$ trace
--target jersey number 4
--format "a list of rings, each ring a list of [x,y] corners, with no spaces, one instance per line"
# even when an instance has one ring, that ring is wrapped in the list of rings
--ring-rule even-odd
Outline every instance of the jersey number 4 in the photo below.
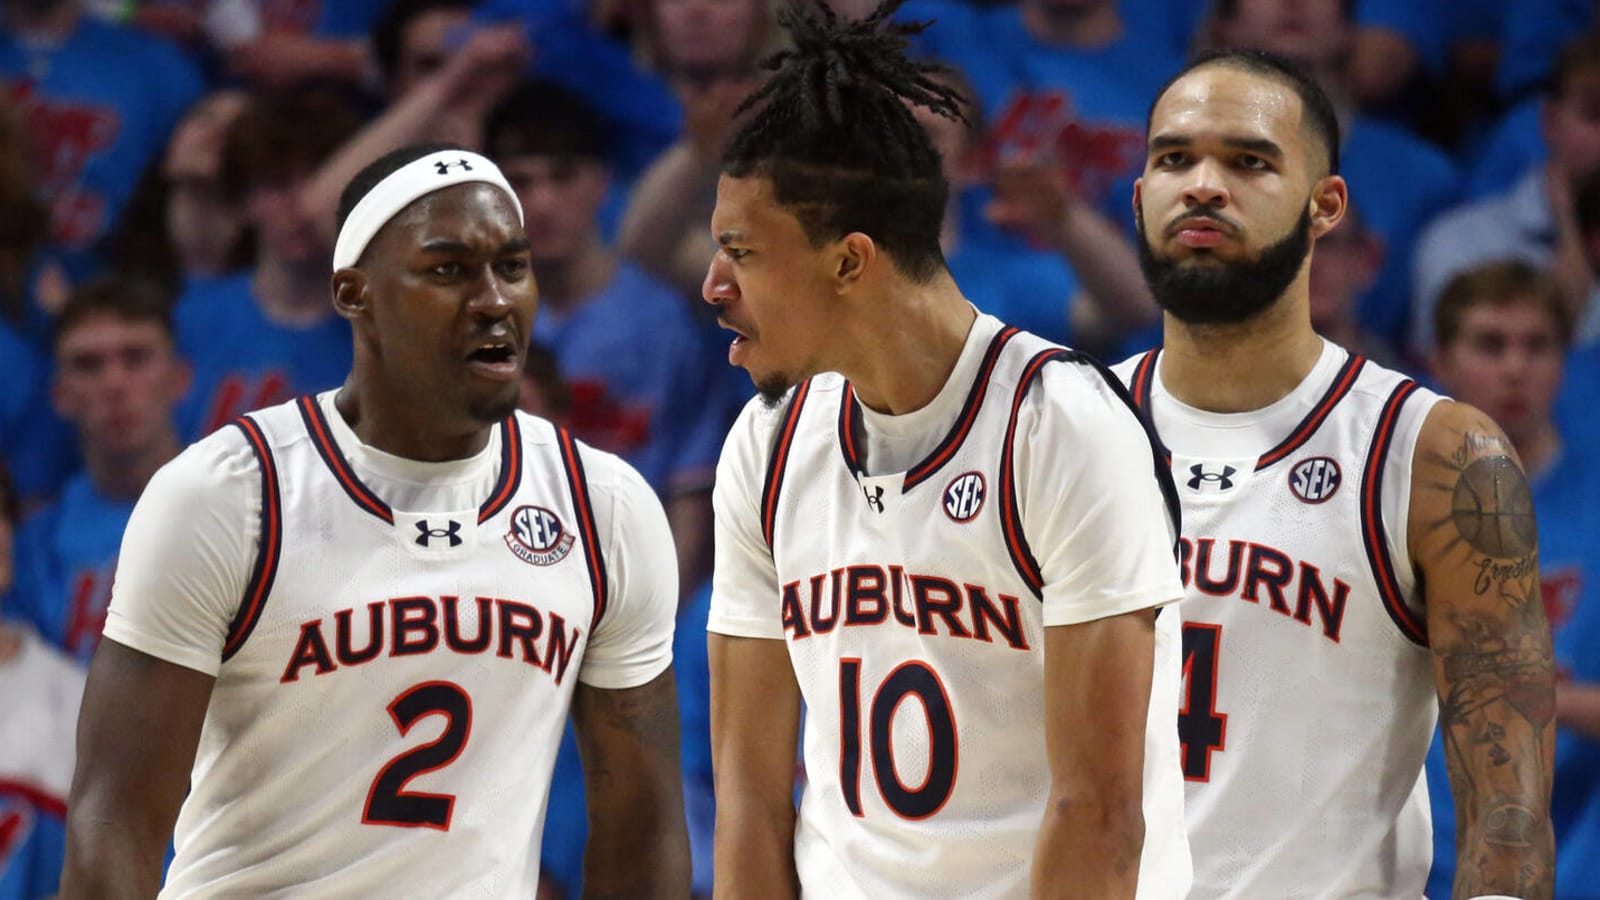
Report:
[[[932,816],[942,808],[953,790],[958,758],[957,734],[949,701],[939,678],[927,664],[913,660],[900,665],[884,679],[872,698],[868,713],[868,730],[873,775],[885,804],[900,817],[915,820]],[[840,660],[841,755],[840,778],[846,806],[857,818],[863,815],[860,793],[861,755],[861,661],[857,657]],[[891,742],[892,723],[902,701],[914,697],[922,705],[927,727],[929,763],[922,784],[909,787],[900,779]]]
[[[1183,701],[1178,717],[1184,775],[1187,781],[1206,782],[1209,778],[1212,752],[1224,750],[1227,715],[1215,710],[1218,652],[1221,634],[1221,625],[1198,623],[1184,623],[1182,633],[1184,690]]]
[[[402,737],[418,722],[431,715],[445,716],[445,731],[434,740],[397,755],[381,768],[371,784],[362,819],[363,824],[403,827],[424,827],[448,831],[456,798],[453,794],[435,794],[406,791],[405,787],[414,777],[448,766],[459,757],[469,737],[471,728],[471,700],[462,688],[450,682],[425,682],[414,686],[398,695],[387,709]]]

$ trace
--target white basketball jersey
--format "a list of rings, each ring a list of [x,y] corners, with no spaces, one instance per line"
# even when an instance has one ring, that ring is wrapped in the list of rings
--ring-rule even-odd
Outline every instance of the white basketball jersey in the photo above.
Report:
[[[588,639],[605,611],[606,579],[577,445],[544,421],[518,414],[499,425],[501,456],[497,485],[479,508],[409,512],[392,509],[358,479],[334,442],[322,408],[313,398],[303,398],[238,420],[262,470],[261,536],[256,567],[226,644],[197,752],[192,787],[176,826],[176,856],[163,897],[222,896],[493,898],[534,896],[549,779]]]
[[[859,407],[849,383],[837,375],[819,375],[794,390],[773,447],[762,499],[762,529],[778,572],[786,642],[806,706],[803,741],[806,770],[794,854],[805,897],[820,898],[1025,898],[1050,780],[1044,736],[1044,634],[1040,573],[1021,525],[1013,450],[1018,410],[1044,365],[1084,365],[1077,355],[1009,327],[994,336],[960,418],[934,453],[904,473],[865,475],[857,449]],[[1146,838],[1140,873],[1140,898],[1182,897],[1188,881],[1175,731],[1179,637],[1175,607],[1159,614],[1145,769]]]
[[[1116,367],[1139,405],[1151,412],[1182,500],[1183,638],[1185,685],[1180,720],[1195,898],[1420,898],[1433,854],[1423,767],[1437,714],[1436,691],[1422,608],[1405,543],[1412,454],[1422,422],[1439,397],[1402,376],[1328,344],[1321,362],[1289,399],[1307,411],[1294,426],[1265,428],[1248,452],[1217,452],[1218,432],[1254,428],[1252,414],[1210,417],[1208,433],[1200,411],[1182,408],[1159,388],[1155,350]]]

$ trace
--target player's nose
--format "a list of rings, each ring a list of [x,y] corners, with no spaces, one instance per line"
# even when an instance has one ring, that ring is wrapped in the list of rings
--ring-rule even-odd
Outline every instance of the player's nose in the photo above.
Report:
[[[725,254],[720,251],[713,256],[702,284],[702,296],[705,301],[713,305],[718,305],[735,299],[738,295],[737,285],[733,277],[731,262],[725,258]]]
[[[1205,159],[1193,166],[1190,170],[1188,179],[1183,188],[1182,196],[1186,207],[1208,207],[1221,208],[1228,205],[1229,193],[1222,175],[1221,168],[1217,161]]]

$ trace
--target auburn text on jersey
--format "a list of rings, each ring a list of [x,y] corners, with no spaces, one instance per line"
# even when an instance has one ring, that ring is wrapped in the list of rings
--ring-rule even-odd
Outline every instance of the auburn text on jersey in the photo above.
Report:
[[[528,604],[505,599],[479,596],[468,601],[476,610],[463,616],[460,597],[445,595],[400,597],[368,603],[358,625],[356,609],[344,609],[333,614],[331,626],[326,617],[301,624],[300,633],[280,681],[285,684],[297,681],[309,668],[311,676],[325,675],[343,667],[359,665],[384,655],[392,658],[432,653],[442,647],[458,654],[494,653],[499,658],[516,661],[545,671],[560,685],[583,632],[555,612],[545,613]]]

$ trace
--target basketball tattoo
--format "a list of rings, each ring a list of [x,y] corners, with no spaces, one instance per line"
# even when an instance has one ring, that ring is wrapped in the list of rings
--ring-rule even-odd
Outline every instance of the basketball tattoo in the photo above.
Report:
[[[1473,548],[1491,557],[1510,558],[1525,556],[1536,548],[1537,538],[1532,495],[1526,478],[1515,462],[1503,455],[1478,458],[1463,470],[1455,486],[1452,507],[1452,521],[1460,534]]]

